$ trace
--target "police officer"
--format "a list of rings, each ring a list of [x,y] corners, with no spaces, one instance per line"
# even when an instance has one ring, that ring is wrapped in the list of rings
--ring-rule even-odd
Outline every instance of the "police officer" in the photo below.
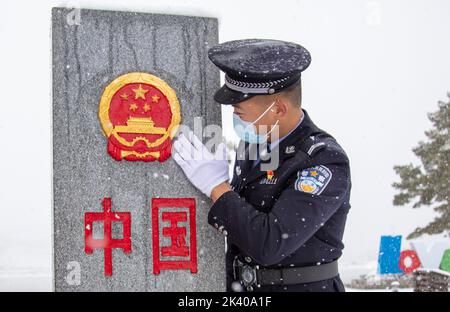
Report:
[[[315,125],[306,110],[301,107],[301,73],[309,66],[311,58],[309,52],[298,44],[276,40],[248,39],[226,42],[212,47],[208,52],[209,59],[225,73],[225,83],[215,94],[214,98],[219,104],[234,106],[233,121],[236,132],[241,139],[237,152],[232,181],[228,183],[228,164],[225,157],[225,145],[219,145],[214,154],[208,151],[199,138],[191,133],[180,135],[174,145],[174,158],[193,185],[212,199],[213,203],[208,215],[208,222],[227,238],[226,259],[227,291],[346,291],[338,273],[337,259],[341,256],[344,245],[342,241],[347,214],[350,208],[351,177],[348,156],[332,136]]]

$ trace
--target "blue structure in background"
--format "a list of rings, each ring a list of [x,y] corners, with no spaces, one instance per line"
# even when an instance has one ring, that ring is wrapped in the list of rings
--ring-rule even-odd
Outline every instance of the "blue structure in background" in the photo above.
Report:
[[[378,274],[398,274],[403,272],[399,267],[399,263],[400,257],[402,236],[401,235],[397,236],[381,236],[380,248],[378,260]]]

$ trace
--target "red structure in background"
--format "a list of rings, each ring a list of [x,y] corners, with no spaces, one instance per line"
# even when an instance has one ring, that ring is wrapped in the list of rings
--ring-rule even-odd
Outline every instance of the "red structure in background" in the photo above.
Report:
[[[124,253],[131,253],[131,214],[128,212],[111,212],[111,198],[103,198],[103,212],[95,213],[97,212],[89,212],[85,213],[85,252],[88,254],[92,254],[94,249],[104,249],[104,272],[105,276],[112,276],[112,248],[122,248]],[[121,222],[123,225],[123,238],[119,239],[113,239],[111,233],[112,222]],[[103,222],[104,234],[103,239],[93,239],[93,222]]]
[[[419,258],[415,250],[403,250],[400,254],[399,266],[401,270],[402,270],[406,273],[411,273],[416,269],[422,266]],[[406,259],[410,258],[410,263],[408,264],[406,263]]]
[[[196,229],[195,210],[195,198],[152,198],[152,228],[153,250],[153,272],[156,276],[162,270],[175,270],[186,269],[190,270],[193,274],[197,273]],[[169,210],[176,209],[176,211],[161,211],[161,217],[163,222],[169,222],[170,226],[162,227],[162,235],[169,238],[172,243],[168,246],[162,246],[160,250],[159,223],[159,211],[163,209]],[[180,257],[186,259],[178,260],[164,260],[160,257]],[[187,227],[189,227],[189,245],[186,240],[187,234]],[[179,226],[179,222],[187,222],[187,226]],[[179,207],[187,210],[185,211],[180,211]]]

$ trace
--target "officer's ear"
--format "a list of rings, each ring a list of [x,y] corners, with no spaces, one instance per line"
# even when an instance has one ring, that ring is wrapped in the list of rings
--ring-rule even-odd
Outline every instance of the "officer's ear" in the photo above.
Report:
[[[271,109],[272,113],[276,114],[279,118],[284,117],[289,111],[289,104],[287,100],[282,97],[275,99],[276,103],[275,104]]]

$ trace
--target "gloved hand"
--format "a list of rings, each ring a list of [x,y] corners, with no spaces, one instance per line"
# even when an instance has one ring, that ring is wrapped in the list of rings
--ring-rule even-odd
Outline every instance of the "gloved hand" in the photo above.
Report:
[[[226,147],[224,143],[220,143],[216,149],[216,151],[213,155],[200,140],[190,131],[187,135],[181,134],[173,145],[173,158],[183,171],[191,183],[198,189],[207,196],[210,197],[213,189],[221,183],[229,180],[229,172],[227,158]]]

